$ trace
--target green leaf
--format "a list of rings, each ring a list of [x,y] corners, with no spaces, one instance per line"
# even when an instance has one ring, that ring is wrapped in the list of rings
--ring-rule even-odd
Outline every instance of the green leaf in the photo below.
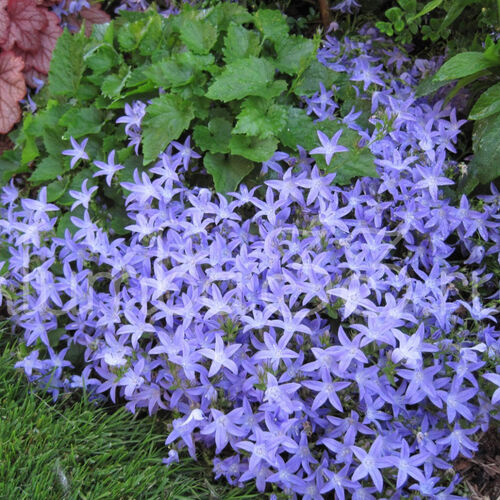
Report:
[[[227,159],[221,154],[215,154],[207,153],[204,157],[204,165],[208,173],[212,176],[216,190],[221,193],[225,193],[235,191],[239,184],[254,168],[254,164],[246,159],[238,156],[231,156]]]
[[[235,3],[222,2],[219,3],[208,13],[207,18],[213,25],[218,27],[219,31],[226,31],[231,23],[241,24],[253,22],[253,17],[246,8]]]
[[[57,225],[56,232],[56,236],[59,238],[64,238],[65,234],[65,230],[68,229],[73,236],[78,229],[71,221],[71,217],[77,215],[72,212],[67,212],[58,219],[59,221]]]
[[[102,74],[110,70],[121,62],[122,58],[110,44],[102,44],[93,48],[91,51],[84,55],[84,59],[88,67],[96,74]]]
[[[440,88],[451,83],[447,80],[441,81],[435,81],[434,75],[424,77],[416,87],[416,97],[420,97],[428,95],[436,91]]]
[[[228,32],[224,40],[224,47],[223,49],[224,61],[228,64],[242,58],[253,56],[258,56],[260,52],[260,41],[257,33],[234,23],[231,23],[228,28]]]
[[[434,81],[438,82],[456,79],[468,76],[497,65],[498,64],[489,59],[485,58],[483,53],[479,52],[465,52],[456,55],[442,65],[434,77]]]
[[[60,126],[55,128],[48,128],[44,129],[42,135],[45,148],[50,155],[56,156],[60,156],[62,151],[68,148],[68,142],[62,138],[62,134],[64,130]]]
[[[275,45],[277,55],[276,66],[280,71],[289,75],[295,75],[312,60],[316,58],[316,46],[313,40],[305,38],[301,36],[290,36],[277,41]]]
[[[21,154],[20,150],[8,150],[3,153],[0,157],[0,185],[6,184],[12,177],[14,175],[28,171],[29,169],[28,165],[23,165],[21,161]]]
[[[191,19],[186,19],[186,21],[182,23],[180,34],[181,39],[191,51],[197,54],[208,54],[216,42],[218,37],[218,30],[209,21],[192,17]]]
[[[319,82],[323,83],[326,89],[330,89],[339,77],[339,73],[325,66],[315,59],[302,74],[292,88],[294,93],[298,96],[306,96],[310,97],[320,90]]]
[[[46,109],[40,109],[34,117],[34,120],[26,127],[26,131],[32,135],[39,136],[47,129],[52,130],[57,127],[60,119],[68,110],[73,107],[69,104],[60,104],[54,100],[49,100]]]
[[[193,138],[196,145],[203,150],[208,150],[213,153],[229,153],[230,149],[229,144],[232,132],[232,125],[227,119],[215,117],[208,124],[208,126],[198,125],[194,128]]]
[[[175,54],[168,58],[157,62],[143,71],[145,75],[153,81],[157,85],[167,89],[173,87],[178,87],[186,85],[194,81],[196,73],[208,67],[215,62],[212,55],[201,56],[188,52]]]
[[[107,97],[111,98],[120,96],[120,94],[126,83],[126,82],[130,75],[130,68],[126,65],[122,65],[119,70],[118,74],[112,74],[107,76],[102,83],[102,93]]]
[[[69,183],[69,179],[64,179],[60,180],[56,180],[47,185],[47,202],[51,203],[56,201],[61,198],[66,191],[68,187]]]
[[[388,22],[379,21],[375,23],[375,26],[383,33],[391,37],[394,33],[392,23]]]
[[[442,22],[441,27],[446,28],[450,26],[462,13],[465,8],[472,3],[471,0],[454,0],[452,3],[447,5],[446,14]]]
[[[21,160],[24,165],[29,164],[39,156],[39,150],[36,143],[35,137],[30,135],[26,135],[22,150]]]
[[[224,102],[243,98],[250,95],[262,96],[265,97],[266,87],[272,82],[274,74],[274,65],[269,61],[265,59],[252,56],[237,60],[227,65],[221,74],[216,77],[214,82],[208,89],[206,96],[211,99],[220,100]]]
[[[162,25],[161,16],[155,10],[151,9],[144,13],[142,13],[136,21],[121,23],[117,26],[117,37],[120,48],[126,52],[133,52],[138,48],[141,55],[151,55],[157,46],[161,43],[162,37]]]
[[[468,167],[468,174],[466,184],[466,191],[470,191],[478,184],[486,184],[500,176],[500,112],[486,118],[475,122],[473,133],[473,146],[474,156]]]
[[[432,0],[425,5],[419,13],[409,19],[408,21],[411,22],[427,14],[438,7],[443,3],[443,0]]]
[[[64,173],[64,169],[61,161],[57,161],[56,157],[49,156],[40,161],[31,175],[28,180],[34,185],[40,184],[45,182],[54,180]]]
[[[275,104],[270,104],[267,99],[256,97],[249,97],[243,102],[240,113],[237,117],[237,123],[233,132],[236,134],[243,134],[265,138],[276,135],[280,132],[287,122],[288,110],[287,106]]]
[[[52,95],[65,95],[73,98],[77,93],[78,88],[83,72],[85,64],[83,59],[84,47],[86,43],[86,39],[83,32],[71,34],[65,29],[63,33],[59,38],[53,52],[50,66],[48,82],[49,90]]]
[[[87,180],[87,188],[90,188],[98,184],[98,180],[92,176],[95,170],[92,168],[85,168],[77,173],[69,182],[67,188],[61,195],[58,199],[58,205],[69,206],[73,204],[75,200],[69,193],[69,190],[80,191],[83,181]]]
[[[277,148],[278,140],[274,137],[268,137],[264,139],[257,137],[242,135],[237,135],[235,134],[231,136],[230,145],[231,154],[242,156],[250,160],[257,162],[264,162],[270,159],[276,150]]]
[[[289,27],[285,17],[279,10],[263,9],[259,9],[254,15],[256,28],[263,34],[264,38],[274,41],[279,41],[279,40],[287,37],[289,31]]]
[[[305,110],[300,108],[290,107],[288,110],[288,114],[286,123],[284,127],[278,135],[280,142],[291,149],[296,150],[298,144],[308,150],[313,148],[318,144],[317,132],[317,128],[312,119],[309,115],[307,115]]]
[[[335,184],[345,185],[350,183],[352,178],[357,177],[362,177],[366,176],[371,177],[378,177],[375,164],[374,162],[375,158],[368,148],[360,148],[356,147],[356,149],[351,149],[347,152],[340,154],[334,156],[330,165],[327,169],[328,172],[336,172]]]
[[[480,120],[500,112],[500,83],[497,83],[488,89],[478,98],[471,111],[468,118],[470,120]]]
[[[326,120],[318,123],[319,128],[329,137],[341,129],[343,130],[339,143],[348,148],[347,152],[338,153],[334,155],[330,165],[327,165],[323,155],[313,155],[321,168],[328,172],[336,172],[335,183],[342,185],[349,184],[352,178],[366,176],[373,177],[377,177],[376,167],[374,162],[375,158],[367,146],[359,147],[360,136],[357,131],[347,128],[339,122]]]
[[[100,85],[98,86],[94,84],[89,81],[84,77],[80,83],[78,90],[77,96],[76,96],[78,100],[82,102],[85,101],[93,101],[99,96],[101,92]]]
[[[99,110],[93,107],[75,107],[68,110],[59,120],[59,125],[66,127],[67,129],[63,136],[63,140],[69,140],[71,136],[75,139],[93,134],[99,134],[103,125],[103,113]]]
[[[145,116],[142,123],[143,133],[143,140],[144,164],[154,161],[170,142],[179,138],[183,131],[187,129],[191,121],[194,117],[194,110],[192,104],[183,100],[180,96],[171,94],[164,94],[157,98],[153,99],[151,104],[147,107]]]
[[[388,19],[393,23],[394,23],[402,17],[403,13],[400,8],[396,7],[392,7],[385,11],[385,14]]]
[[[114,206],[110,209],[111,219],[109,225],[114,231],[117,235],[121,236],[130,233],[130,231],[124,228],[132,223],[131,219],[127,215],[120,206]]]

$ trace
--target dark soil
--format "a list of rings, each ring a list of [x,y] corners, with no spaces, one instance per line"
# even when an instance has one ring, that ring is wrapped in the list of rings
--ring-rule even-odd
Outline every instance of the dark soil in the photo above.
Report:
[[[0,155],[5,151],[13,148],[14,144],[8,137],[9,136],[0,134]]]
[[[458,458],[454,464],[454,468],[462,477],[465,484],[471,492],[471,500],[500,500],[500,427],[491,427],[480,439],[478,451],[474,457],[470,459],[462,457]]]

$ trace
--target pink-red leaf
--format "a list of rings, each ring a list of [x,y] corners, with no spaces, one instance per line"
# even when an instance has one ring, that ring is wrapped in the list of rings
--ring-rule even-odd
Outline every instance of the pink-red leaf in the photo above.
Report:
[[[19,121],[21,117],[21,110],[18,101],[22,99],[26,93],[26,87],[24,77],[22,71],[24,67],[24,62],[11,51],[0,52],[0,134],[6,134],[12,129],[13,125]]]
[[[41,33],[39,50],[32,53],[26,53],[25,61],[27,68],[33,68],[41,73],[48,74],[53,50],[54,50],[57,40],[62,33],[62,29],[59,25],[59,18],[53,13],[45,10],[45,14],[47,18],[47,26]]]
[[[110,21],[110,16],[100,8],[102,7],[98,4],[94,4],[89,8],[83,8],[79,13],[79,17],[72,15],[68,16],[68,21],[73,25],[78,27],[78,30],[81,27],[82,21],[85,22],[85,34],[88,38],[92,32],[92,28],[94,24],[102,24]]]
[[[44,14],[44,9],[38,8],[34,0],[8,0],[7,8],[7,12],[10,22],[7,36],[2,46],[3,50],[11,50],[16,43],[22,50],[35,52],[39,49],[40,41],[40,32],[47,26],[47,18]]]
[[[0,45],[2,45],[6,40],[8,32],[10,21],[6,10],[7,4],[7,0],[0,0]]]

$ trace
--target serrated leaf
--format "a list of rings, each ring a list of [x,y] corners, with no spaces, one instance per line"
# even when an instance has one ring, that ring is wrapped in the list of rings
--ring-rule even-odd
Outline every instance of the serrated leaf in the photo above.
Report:
[[[208,126],[198,125],[194,128],[193,138],[196,145],[203,150],[208,150],[213,153],[227,153],[230,151],[229,144],[232,132],[232,125],[227,119],[215,117],[208,124]]]
[[[62,137],[63,130],[60,126],[55,128],[48,128],[44,129],[42,135],[43,141],[45,148],[50,155],[59,156],[64,149],[67,149],[67,141],[63,140]]]
[[[275,104],[270,105],[269,101],[263,98],[255,97],[246,98],[242,105],[241,111],[237,117],[237,123],[233,132],[236,134],[243,134],[265,138],[278,135],[287,122],[288,110],[287,106]]]
[[[221,74],[216,77],[214,82],[208,89],[206,96],[211,99],[219,100],[226,102],[246,97],[252,95],[260,96],[264,94],[267,86],[272,82],[274,74],[274,65],[269,61],[265,59],[252,56],[234,61],[226,66]]]
[[[180,38],[190,50],[197,54],[208,54],[216,42],[218,37],[218,30],[208,20],[204,19],[191,18],[184,21],[180,29]]]
[[[254,164],[246,159],[238,156],[231,156],[227,159],[221,154],[215,154],[207,153],[204,157],[204,166],[213,179],[216,190],[221,193],[225,193],[235,191],[240,183],[254,168]]]
[[[87,79],[84,78],[80,83],[78,90],[77,96],[76,96],[78,100],[82,102],[85,101],[93,101],[99,96],[101,91],[99,86],[93,84],[89,81],[83,81]]]
[[[282,72],[292,76],[298,74],[301,69],[306,67],[309,61],[313,60],[315,58],[316,50],[316,46],[313,40],[305,38],[301,36],[288,36],[275,43],[275,47],[277,55],[276,62],[276,67]]]
[[[84,59],[88,67],[96,74],[102,74],[109,71],[121,62],[121,57],[112,46],[113,45],[103,43],[95,48],[84,56]]]
[[[253,16],[249,13],[247,9],[242,6],[235,3],[222,2],[217,4],[207,15],[207,20],[211,21],[213,25],[218,27],[219,31],[226,31],[230,23],[242,24],[253,22]]]
[[[497,83],[488,89],[478,98],[471,111],[468,118],[470,120],[478,120],[483,119],[500,112],[500,83]]]
[[[305,96],[310,97],[320,90],[320,81],[324,85],[326,89],[330,89],[335,82],[339,79],[340,73],[328,68],[315,59],[311,63],[302,74],[292,88],[294,93],[298,96]]]
[[[27,165],[23,165],[21,161],[21,152],[18,150],[8,150],[3,153],[0,157],[0,185],[4,185],[6,183],[15,175],[19,173],[23,173],[29,170],[29,168]]]
[[[157,98],[153,99],[150,105],[147,107],[145,116],[142,123],[143,133],[143,139],[144,165],[156,159],[172,140],[178,139],[182,132],[188,128],[191,121],[195,116],[192,104],[184,100],[179,96],[174,94],[165,94]]]
[[[139,48],[140,55],[151,55],[162,40],[162,25],[161,16],[154,10],[150,9],[145,13],[141,13],[135,18],[126,14],[122,13],[122,17],[129,17],[130,22],[120,23],[117,28],[117,40],[122,50],[128,52],[132,52]]]
[[[56,201],[61,198],[66,191],[69,185],[69,179],[64,179],[62,180],[58,180],[54,181],[47,185],[47,202],[51,203]]]
[[[280,142],[291,149],[296,150],[297,144],[303,147],[307,150],[313,149],[317,144],[317,128],[312,119],[304,110],[300,108],[290,107],[288,110],[287,119],[284,127],[278,135]]]
[[[56,158],[52,157],[47,157],[40,161],[37,166],[31,175],[28,180],[34,185],[36,185],[57,179],[61,175],[65,172],[61,162],[56,160]]]
[[[109,75],[103,80],[101,88],[104,96],[111,98],[120,96],[120,94],[126,83],[130,75],[130,68],[126,65],[122,65],[117,75]]]
[[[29,164],[39,156],[39,150],[36,143],[35,137],[31,136],[32,135],[27,135],[24,142],[22,150],[21,160],[23,164]]]
[[[26,126],[26,132],[39,137],[45,129],[53,129],[58,128],[58,123],[60,119],[72,106],[68,103],[60,104],[54,100],[49,100],[45,109],[41,109],[32,117],[34,118],[30,124]]]
[[[456,55],[443,64],[434,77],[434,81],[439,82],[466,77],[497,65],[499,63],[487,58],[486,58],[482,52],[465,52]]]
[[[270,159],[276,150],[277,148],[278,140],[274,137],[269,137],[262,139],[258,137],[233,134],[230,141],[230,150],[232,155],[237,155],[242,156],[252,161],[259,162],[264,162]]]
[[[144,75],[151,79],[154,83],[166,89],[173,87],[180,87],[191,83],[194,79],[197,72],[202,71],[214,63],[214,57],[211,55],[202,56],[196,55],[190,52],[185,52],[176,54],[166,59],[159,61],[147,68],[143,70]]]
[[[345,185],[350,183],[352,178],[357,177],[378,177],[374,160],[376,159],[366,146],[365,148],[351,149],[347,152],[334,156],[330,165],[326,170],[329,172],[336,172],[335,183],[341,185]]]
[[[279,40],[287,37],[289,31],[289,27],[285,17],[279,10],[263,9],[259,9],[254,15],[256,27],[261,31],[264,37],[272,41],[279,41]]]
[[[66,29],[58,40],[52,56],[52,60],[50,66],[48,83],[51,94],[56,95],[65,95],[71,97],[76,95],[85,65],[83,58],[86,39],[83,33],[70,34]]]
[[[258,56],[260,52],[260,41],[257,33],[234,23],[231,23],[228,28],[227,34],[224,40],[224,46],[223,50],[224,60],[227,64],[239,59],[252,56]]]
[[[103,125],[103,113],[99,110],[93,107],[88,107],[81,108],[75,107],[67,111],[60,119],[58,124],[67,128],[63,136],[63,140],[69,140],[71,136],[75,139],[93,134],[99,134]]]

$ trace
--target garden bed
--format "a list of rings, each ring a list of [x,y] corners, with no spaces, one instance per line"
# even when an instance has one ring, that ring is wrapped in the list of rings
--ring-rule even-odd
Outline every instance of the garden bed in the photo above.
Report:
[[[190,456],[211,460],[215,475],[235,487],[254,485],[262,495],[310,498],[462,498],[456,495],[498,495],[497,449],[500,390],[499,360],[500,196],[494,181],[498,176],[496,68],[500,65],[497,43],[488,35],[483,51],[459,52],[448,60],[429,49],[425,59],[406,51],[410,40],[446,39],[446,17],[434,35],[426,29],[439,2],[431,2],[418,13],[407,1],[386,12],[387,19],[358,24],[345,14],[358,6],[348,0],[333,7],[336,18],[325,33],[305,37],[307,20],[287,18],[279,9],[226,2],[116,13],[91,29],[63,33],[55,46],[46,83],[39,81],[24,103],[23,119],[5,141],[0,161],[2,217],[0,224],[3,304],[19,338],[17,368],[54,399],[83,390],[96,400],[120,404],[133,413],[147,413],[165,421],[166,466]],[[469,109],[475,124],[473,138],[460,135]],[[72,1],[74,23],[82,13]],[[473,93],[490,85],[479,99]],[[386,35],[398,34],[399,45]],[[486,472],[488,482],[477,481]]]

